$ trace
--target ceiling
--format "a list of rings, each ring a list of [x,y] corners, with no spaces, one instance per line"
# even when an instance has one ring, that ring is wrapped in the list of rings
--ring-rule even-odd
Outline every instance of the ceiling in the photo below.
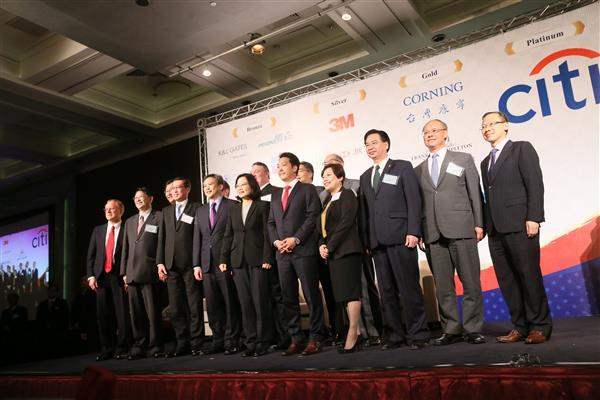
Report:
[[[403,53],[431,45],[433,36],[441,32],[449,39],[544,6],[548,2],[533,0],[332,0],[322,1],[300,0],[215,0],[150,0],[147,7],[138,6],[135,0],[0,0],[0,184],[0,190],[58,174],[89,169],[143,151],[162,146],[195,134],[195,121],[199,116],[236,107],[243,101],[253,101],[325,78],[332,71],[341,73]],[[292,24],[293,28],[266,40],[267,49],[263,55],[253,55],[246,49],[232,52],[195,69],[181,73],[186,68],[250,41],[250,33],[265,35]],[[340,17],[345,11],[353,17],[348,22]],[[211,70],[210,78],[202,75],[203,69]]]

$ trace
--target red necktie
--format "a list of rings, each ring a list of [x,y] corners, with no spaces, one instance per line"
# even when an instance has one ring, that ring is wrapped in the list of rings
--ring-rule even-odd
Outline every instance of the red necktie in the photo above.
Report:
[[[138,236],[139,234],[141,229],[144,223],[144,218],[141,214],[139,217],[139,218],[137,230]]]
[[[113,225],[109,234],[108,239],[106,243],[105,250],[105,257],[104,270],[107,274],[111,271],[113,262],[113,256],[115,241],[115,226]]]
[[[284,190],[281,201],[282,203],[282,208],[285,213],[285,209],[286,211],[289,196],[289,192],[291,187],[288,185],[286,185],[284,189]]]

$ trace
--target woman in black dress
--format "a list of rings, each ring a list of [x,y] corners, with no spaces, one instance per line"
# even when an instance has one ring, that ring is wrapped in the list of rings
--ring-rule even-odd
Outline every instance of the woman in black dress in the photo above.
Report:
[[[260,188],[255,178],[250,173],[237,176],[235,187],[241,203],[237,203],[231,206],[221,252],[221,270],[231,265],[234,282],[241,306],[243,327],[246,338],[246,350],[240,354],[244,357],[265,355],[272,337],[268,269],[272,267],[274,260],[274,255],[267,231],[267,222],[269,211],[269,203],[260,200]]]
[[[358,322],[360,317],[361,307],[360,297],[361,293],[362,249],[358,231],[357,219],[358,202],[353,190],[342,188],[345,177],[343,166],[336,164],[327,164],[322,171],[323,184],[328,195],[324,203],[324,209],[318,221],[318,228],[321,238],[319,249],[321,257],[327,261],[329,268],[335,301],[346,305],[349,322],[349,327],[345,345],[339,349],[339,353],[351,353],[360,349],[361,341]]]

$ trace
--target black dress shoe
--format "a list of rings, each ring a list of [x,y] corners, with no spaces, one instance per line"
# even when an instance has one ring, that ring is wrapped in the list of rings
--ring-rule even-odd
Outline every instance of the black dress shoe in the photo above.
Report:
[[[402,342],[385,342],[382,346],[382,350],[387,350],[396,349],[402,347],[404,343]]]
[[[133,352],[135,353],[130,353],[127,358],[129,361],[141,359],[146,357],[146,354],[142,352]]]
[[[272,349],[275,350],[286,350],[290,346],[291,342],[290,340],[281,340],[283,341],[279,341],[276,345],[271,346]]]
[[[255,349],[253,348],[246,348],[245,350],[241,352],[241,357],[250,357],[254,356],[255,352]]]
[[[235,346],[229,346],[224,350],[224,354],[227,355],[232,355],[238,353],[240,350],[240,348]]]
[[[265,346],[259,346],[261,345],[257,346],[254,354],[252,355],[255,357],[257,357],[265,355],[268,353],[268,348]]]
[[[440,337],[433,340],[433,345],[436,346],[441,346],[453,344],[461,342],[464,340],[462,335],[456,334],[451,334],[445,333],[440,336]]]
[[[113,358],[113,353],[110,351],[103,351],[96,357],[96,361],[103,361],[108,360]]]
[[[410,343],[409,348],[411,350],[417,350],[422,349],[427,346],[428,342],[428,340],[414,340]]]
[[[464,339],[467,343],[472,344],[481,344],[486,343],[486,339],[485,338],[482,334],[478,333],[469,333],[465,335]]]
[[[114,358],[114,359],[119,360],[125,360],[129,358],[129,354],[127,353],[115,353]]]
[[[359,334],[355,343],[352,348],[348,349],[346,349],[342,346],[343,347],[338,348],[338,353],[342,354],[346,354],[353,353],[359,351],[362,347],[362,338]]]
[[[203,350],[198,354],[203,355],[209,355],[221,353],[225,350],[223,346],[217,346],[213,345],[208,348]]]
[[[189,347],[184,347],[180,348],[176,348],[173,352],[168,354],[167,357],[179,357],[189,355],[191,354],[191,351]]]

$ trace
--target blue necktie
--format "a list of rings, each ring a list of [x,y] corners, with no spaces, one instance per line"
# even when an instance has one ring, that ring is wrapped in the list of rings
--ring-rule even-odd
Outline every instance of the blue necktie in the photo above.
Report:
[[[494,167],[496,160],[496,155],[498,151],[498,149],[497,148],[493,148],[491,151],[489,166],[488,171],[489,171]]]
[[[180,218],[181,217],[183,204],[178,204],[176,210],[176,220],[179,220]]]
[[[430,173],[432,181],[435,187],[438,183],[439,174],[438,161],[438,156],[440,156],[436,153],[431,156],[432,158],[431,169]]]

